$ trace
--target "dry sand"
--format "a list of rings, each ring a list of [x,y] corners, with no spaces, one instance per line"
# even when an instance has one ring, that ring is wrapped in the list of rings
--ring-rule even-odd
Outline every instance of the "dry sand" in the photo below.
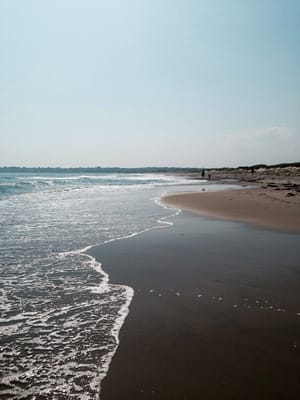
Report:
[[[291,232],[300,233],[300,194],[298,190],[298,185],[284,183],[280,185],[273,183],[260,188],[233,190],[226,190],[217,192],[187,193],[164,196],[162,200],[167,204],[175,207],[221,218],[246,222],[251,223],[259,227],[275,229]]]
[[[233,168],[211,169],[205,171],[205,179],[209,174],[212,181],[233,180],[250,183],[249,182],[261,184],[281,184],[286,186],[290,186],[294,184],[300,186],[300,167],[292,166],[285,167],[272,167],[264,168],[262,167],[254,169],[253,173],[251,172],[251,168]],[[192,179],[202,179],[202,174],[199,172],[193,172],[191,173],[180,173],[176,174],[190,177]]]

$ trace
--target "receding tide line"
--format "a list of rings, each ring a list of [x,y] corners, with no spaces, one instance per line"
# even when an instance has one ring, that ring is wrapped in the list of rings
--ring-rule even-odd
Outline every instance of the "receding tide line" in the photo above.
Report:
[[[174,210],[177,211],[173,214],[159,218],[157,220],[158,225],[141,231],[132,233],[121,237],[110,239],[101,243],[84,247],[84,248],[78,250],[58,253],[60,257],[73,254],[81,254],[85,256],[89,259],[91,268],[92,268],[102,276],[103,280],[99,286],[90,287],[89,289],[91,293],[103,293],[107,291],[109,286],[119,287],[125,290],[126,294],[126,300],[118,312],[118,316],[113,325],[111,333],[115,340],[116,345],[114,349],[105,355],[102,360],[103,364],[99,369],[99,396],[101,392],[101,383],[107,375],[110,364],[120,344],[119,334],[129,312],[129,308],[134,295],[134,289],[128,286],[123,285],[109,284],[109,276],[103,269],[101,263],[96,260],[96,258],[87,253],[90,249],[110,243],[119,240],[128,239],[152,230],[171,227],[175,224],[171,221],[167,221],[167,219],[177,216],[182,211],[174,207],[170,207],[162,203],[160,200],[163,195],[152,199],[156,204],[165,209]]]

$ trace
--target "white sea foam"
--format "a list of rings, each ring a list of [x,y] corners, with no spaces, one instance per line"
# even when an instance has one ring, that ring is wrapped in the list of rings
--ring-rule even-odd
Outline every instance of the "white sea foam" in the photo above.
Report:
[[[119,332],[126,318],[134,292],[131,287],[109,284],[109,277],[98,261],[86,252],[96,245],[105,245],[113,241],[128,239],[147,231],[173,226],[172,218],[181,212],[160,203],[161,185],[167,186],[191,183],[185,179],[154,175],[136,175],[123,177],[117,174],[102,176],[51,176],[19,177],[22,183],[29,179],[30,189],[20,194],[12,193],[0,201],[0,223],[4,228],[0,233],[0,266],[3,285],[0,290],[0,329],[5,341],[0,344],[3,357],[6,361],[1,367],[2,373],[0,395],[17,400],[24,396],[34,397],[38,393],[46,398],[94,399],[98,397],[100,384],[107,373],[112,358],[119,344]],[[39,184],[44,180],[52,187],[47,190]]]
[[[159,207],[160,184],[178,184],[179,180],[168,177],[146,176],[129,177],[130,184],[110,175],[103,177],[110,180],[109,185],[100,182],[97,176],[87,178],[81,175],[70,179],[50,176],[20,177],[21,182],[29,181],[30,191],[25,184],[27,192],[7,195],[0,200],[0,223],[4,228],[0,233],[0,262],[2,285],[0,292],[0,330],[5,342],[0,343],[3,359],[0,395],[18,399],[24,396],[34,397],[38,393],[50,399],[60,398],[89,399],[97,398],[101,381],[106,374],[111,360],[119,344],[119,332],[127,315],[134,290],[126,286],[109,284],[109,278],[98,261],[86,252],[96,245],[104,245],[113,241],[130,238],[147,231],[172,226],[170,219],[181,211],[172,212],[165,206]],[[50,190],[38,186],[43,180],[51,185]],[[61,178],[63,185],[57,185],[54,178]],[[90,179],[89,185],[84,181]],[[73,184],[77,179],[77,187]],[[148,200],[155,198],[155,202]]]

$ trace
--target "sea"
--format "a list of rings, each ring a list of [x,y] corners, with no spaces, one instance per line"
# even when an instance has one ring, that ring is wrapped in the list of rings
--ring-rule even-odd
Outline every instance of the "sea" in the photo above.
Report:
[[[134,295],[133,289],[127,286],[110,284],[104,267],[91,256],[86,253],[91,247],[130,237],[149,230],[166,228],[172,225],[169,219],[180,211],[162,206],[159,201],[160,196],[165,193],[189,190],[201,190],[207,181],[194,181],[177,175],[133,173],[105,173],[89,174],[67,173],[0,173],[0,376],[0,399],[98,399],[101,387],[101,382],[106,375],[112,358],[119,344],[119,332],[129,311],[130,303]]]

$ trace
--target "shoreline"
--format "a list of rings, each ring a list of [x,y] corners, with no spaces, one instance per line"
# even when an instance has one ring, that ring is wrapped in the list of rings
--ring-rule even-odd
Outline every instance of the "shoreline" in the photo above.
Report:
[[[259,228],[273,229],[285,232],[296,233],[300,233],[300,194],[298,190],[293,190],[293,185],[286,189],[281,189],[274,184],[269,187],[224,190],[216,192],[195,192],[166,195],[161,197],[161,201],[166,205],[193,212],[218,218],[249,223]]]
[[[110,277],[110,283],[131,286],[135,292],[128,315],[119,335],[120,343],[107,375],[101,384],[101,400],[153,399],[192,400],[203,397],[213,400],[222,399],[276,399],[283,398],[292,400],[299,389],[299,354],[300,336],[297,274],[299,270],[300,251],[297,247],[298,236],[269,231],[262,231],[228,221],[216,220],[184,211],[177,216],[174,225],[168,229],[157,229],[123,240],[92,248],[87,252],[99,260]]]

